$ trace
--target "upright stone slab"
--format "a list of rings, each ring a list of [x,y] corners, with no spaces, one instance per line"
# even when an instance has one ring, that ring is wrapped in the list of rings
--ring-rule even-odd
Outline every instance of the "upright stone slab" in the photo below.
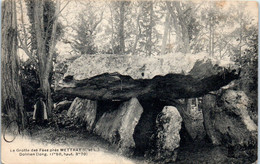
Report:
[[[74,119],[76,123],[83,124],[81,125],[86,126],[86,130],[89,131],[91,131],[93,127],[94,122],[96,117],[97,107],[97,103],[96,101],[92,101],[87,99],[83,99],[76,97],[78,98],[75,98],[69,109],[67,113],[67,116],[72,118]]]
[[[97,122],[95,127],[94,132],[110,142],[113,143],[117,144],[119,149],[122,153],[131,153],[130,149],[135,147],[135,143],[133,137],[134,130],[143,112],[143,109],[139,102],[136,98],[133,98],[121,104],[118,109],[111,112],[105,112]]]
[[[186,108],[185,108],[182,110],[180,110],[183,120],[185,128],[193,140],[203,140],[206,134],[204,127],[204,123],[202,109],[200,109],[196,106],[195,107],[192,106],[192,102],[193,100],[197,101],[197,99],[195,98],[193,99],[188,99],[184,102],[186,102]],[[196,104],[197,106],[198,102],[196,102]]]
[[[220,98],[210,95],[206,95],[203,102],[204,106],[203,112],[204,114],[205,125],[207,132],[213,143],[217,145],[225,143],[231,146],[239,145],[243,146],[244,145],[248,145],[251,141],[252,137],[257,131],[257,125],[253,121],[248,114],[249,100],[243,91],[226,90]]]
[[[239,156],[243,158],[251,157],[250,158],[256,157],[257,147],[257,126],[254,122],[250,117],[248,113],[249,103],[248,97],[246,95],[243,91],[227,90],[221,95],[208,95],[204,96],[203,101],[203,109],[204,119],[206,131],[213,144],[217,145],[221,145],[229,148],[233,154],[229,154],[236,158]]]
[[[164,160],[164,162],[173,162],[176,160],[177,156],[177,152],[176,150],[179,146],[180,138],[180,134],[182,118],[176,108],[172,106],[165,106],[162,111],[158,116],[156,120],[157,132],[157,144],[156,142],[157,148],[157,154],[156,159],[160,160]]]
[[[218,135],[214,126],[214,120],[216,116],[215,111],[216,113],[217,103],[217,95],[209,94],[208,94],[203,97],[203,109],[202,107],[204,123],[206,132],[209,137],[211,141],[214,145],[220,145],[220,141]]]

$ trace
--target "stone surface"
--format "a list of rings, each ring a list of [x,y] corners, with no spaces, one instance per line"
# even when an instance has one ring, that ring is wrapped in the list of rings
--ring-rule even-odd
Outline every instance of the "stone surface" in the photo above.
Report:
[[[174,74],[168,74],[164,76],[157,76],[152,79],[141,79],[135,80],[129,76],[124,76],[120,74],[116,73],[111,73],[113,74],[106,73],[87,79],[76,81],[73,76],[69,76],[65,78],[61,84],[61,86],[56,88],[57,93],[89,99],[94,100],[113,100],[115,99],[125,101],[131,99],[132,97],[136,97],[139,99],[152,99],[157,98],[163,101],[184,98],[199,97],[206,94],[211,91],[215,91],[228,84],[235,79],[239,79],[239,73],[234,70],[221,69],[219,73],[208,76],[204,76],[200,78],[194,78],[190,75]]]
[[[228,59],[218,60],[213,58],[209,58],[209,55],[205,53],[195,54],[188,54],[176,53],[174,54],[170,54],[159,56],[148,56],[132,55],[106,54],[83,55],[72,62],[69,66],[67,71],[64,76],[74,76],[74,80],[80,80],[93,77],[100,74],[117,72],[123,75],[127,75],[135,79],[150,79],[157,75],[161,75],[163,76],[170,73],[174,73],[179,74],[183,73],[187,74],[193,67],[196,61],[201,60],[208,60],[212,61],[213,65],[217,64],[223,67],[228,67],[235,64]]]
[[[244,147],[252,147],[256,146],[257,138],[257,125],[253,121],[248,114],[248,108],[249,102],[247,97],[243,91],[226,90],[221,96],[221,94],[215,95],[209,94],[203,97],[203,111],[205,128],[207,133],[213,144],[218,145],[223,145],[229,147],[233,147],[237,146]]]
[[[135,97],[139,99],[152,99],[157,98],[163,101],[184,98],[199,97],[206,94],[211,91],[215,91],[228,84],[235,79],[238,79],[240,71],[236,69],[231,70],[229,66],[223,67],[212,59],[205,59],[199,55],[191,55],[177,54],[168,58],[166,56],[150,57],[146,57],[127,55],[102,55],[93,55],[81,56],[71,63],[63,77],[55,87],[57,93],[94,100],[118,100],[125,101]],[[180,59],[190,58],[184,61]],[[192,56],[194,60],[190,60]]]
[[[185,107],[179,110],[183,119],[184,125],[187,131],[193,140],[202,140],[206,136],[206,132],[204,128],[204,123],[202,109],[199,108],[195,106],[192,106],[191,103],[192,99],[188,99],[184,102],[186,102],[186,109]]]
[[[118,109],[114,110],[110,112],[105,112],[97,122],[95,127],[94,132],[110,142],[118,145],[119,151],[121,152],[129,155],[131,149],[135,147],[135,143],[133,138],[134,130],[140,118],[143,111],[143,109],[139,102],[136,98],[133,98],[121,104]]]
[[[54,110],[60,112],[62,112],[64,110],[68,110],[70,107],[72,103],[72,101],[71,101],[66,100],[62,101],[56,104],[56,106]]]
[[[157,134],[157,152],[157,157],[155,158],[159,159],[166,160],[165,162],[172,162],[176,160],[177,156],[176,148],[180,147],[179,146],[180,140],[180,134],[182,119],[178,111],[175,107],[171,106],[165,106],[162,111],[158,116],[156,120]]]
[[[97,102],[86,99],[82,99],[77,97],[78,98],[75,98],[69,109],[67,113],[67,116],[73,119],[76,124],[81,124],[82,126],[86,126],[86,130],[89,131],[91,131],[93,127],[94,122],[96,117],[97,107]]]
[[[142,156],[149,156],[152,152],[150,151],[156,147],[156,135],[157,131],[156,124],[156,120],[158,115],[163,109],[165,105],[165,102],[160,101],[156,99],[149,99],[151,100],[141,101],[140,102],[144,110],[138,123],[136,126],[134,133],[134,140],[136,145],[135,150],[135,154]]]

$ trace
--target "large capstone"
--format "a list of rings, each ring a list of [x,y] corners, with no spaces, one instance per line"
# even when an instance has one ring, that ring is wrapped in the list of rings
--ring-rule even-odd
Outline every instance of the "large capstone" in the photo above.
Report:
[[[101,54],[99,55],[85,55],[80,57],[70,64],[67,71],[62,78],[63,79],[57,78],[58,81],[55,89],[57,93],[89,99],[102,101],[111,100],[127,101],[133,97],[140,99],[159,99],[162,101],[185,98],[199,97],[204,95],[211,91],[215,91],[228,84],[233,80],[238,78],[240,71],[237,71],[235,67],[231,69],[228,65],[219,65],[220,63],[211,59],[204,58],[205,56],[197,54],[198,55],[191,55],[179,54],[167,56],[147,57],[132,55],[107,55]]]
[[[133,138],[134,130],[140,118],[143,111],[143,109],[139,102],[136,98],[133,98],[121,104],[118,109],[115,110],[110,112],[105,112],[97,122],[95,127],[94,132],[102,137],[112,143],[117,144],[120,152],[129,154],[133,151],[130,151],[135,147],[135,143]]]
[[[80,80],[93,77],[105,73],[110,73],[117,72],[122,75],[126,75],[130,76],[134,79],[150,79],[157,75],[165,75],[171,73],[181,74],[182,73],[188,74],[193,67],[197,61],[203,61],[202,63],[207,61],[211,61],[213,65],[217,64],[223,67],[229,67],[230,65],[234,65],[234,63],[228,59],[218,60],[214,58],[210,58],[207,53],[193,54],[187,54],[178,53],[174,54],[170,54],[161,56],[148,56],[132,55],[106,54],[84,55],[81,56],[72,62],[68,67],[67,71],[64,75],[64,77],[69,76],[73,76],[75,80]]]
[[[156,139],[157,139],[156,143],[157,147],[157,156],[156,158],[160,160],[160,159],[165,161],[163,162],[171,162],[175,161],[177,157],[177,153],[176,149],[179,147],[180,139],[180,134],[182,119],[178,111],[175,107],[171,106],[165,106],[162,111],[158,116],[156,120],[157,134]]]
[[[86,130],[89,131],[90,131],[93,129],[93,125],[96,117],[97,107],[97,102],[95,101],[90,100],[86,99],[82,99],[77,97],[78,98],[75,98],[69,109],[66,115],[74,120],[74,123],[79,124],[83,126],[86,126]]]

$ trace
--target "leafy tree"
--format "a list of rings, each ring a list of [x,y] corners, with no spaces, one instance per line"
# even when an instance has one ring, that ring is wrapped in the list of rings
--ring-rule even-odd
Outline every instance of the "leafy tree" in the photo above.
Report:
[[[98,25],[100,24],[103,19],[103,12],[100,13],[102,14],[96,13],[96,12],[90,2],[89,4],[86,4],[86,8],[79,14],[78,19],[78,23],[76,27],[71,27],[76,31],[76,35],[73,37],[75,38],[72,43],[72,47],[77,53],[84,54],[93,54],[97,52],[97,48],[95,45],[95,39]]]
[[[252,100],[254,108],[251,108],[257,112],[257,101],[258,75],[258,71],[257,66],[258,68],[258,32],[257,27],[251,27],[246,31],[243,32],[247,32],[247,43],[248,45],[241,55],[239,54],[235,56],[235,60],[238,65],[242,68],[241,73],[241,78],[238,82],[238,88],[239,90],[243,90],[250,98]]]
[[[131,19],[126,17],[131,16],[131,8],[132,10],[131,2],[129,1],[119,1],[115,2],[111,2],[110,4],[111,20],[111,30],[112,34],[111,38],[112,42],[112,53],[119,54],[124,54],[126,51],[126,39],[130,36],[131,30],[128,25],[131,27]]]
[[[42,36],[45,44],[44,44],[46,51],[46,53],[49,53],[51,46],[51,40],[53,28],[53,25],[57,18],[57,16],[55,16],[55,11],[56,9],[54,1],[50,0],[44,0],[41,5],[43,5],[42,10],[42,19],[43,19],[42,26],[43,35]],[[27,12],[31,25],[30,30],[31,38],[30,36],[31,44],[31,50],[32,52],[37,50],[37,42],[35,22],[36,22],[34,13],[35,15],[36,1],[34,0],[25,0],[26,2],[27,8]],[[55,38],[56,40],[60,38],[61,37],[63,32],[62,30],[63,28],[61,23],[57,22]],[[40,0],[36,0],[39,1],[40,3]]]
[[[35,64],[40,83],[40,87],[42,92],[45,96],[48,115],[51,115],[52,103],[50,82],[52,78],[51,79],[51,75],[53,70],[53,60],[55,57],[55,47],[57,40],[61,33],[61,24],[59,24],[57,18],[60,11],[60,5],[59,0],[56,1],[56,5],[53,1],[47,0],[26,0],[27,9],[27,13],[31,24],[31,28],[30,32],[31,36],[31,54],[27,54]]]
[[[191,50],[192,44],[192,40],[196,39],[197,36],[199,32],[199,23],[196,17],[196,13],[200,5],[191,2],[187,3],[183,2],[171,2],[167,1],[166,4],[168,10],[170,14],[172,23],[175,30],[176,38],[177,46],[178,44],[176,51],[178,52],[189,53]]]
[[[139,18],[139,22],[138,22],[140,33],[137,49],[137,52],[141,54],[144,54],[150,56],[153,54],[157,54],[160,52],[156,45],[160,36],[156,28],[155,28],[157,20],[159,19],[157,15],[155,14],[154,9],[154,5],[155,5],[153,1],[149,1],[145,2],[139,2],[142,3],[141,8],[142,13]]]
[[[133,46],[131,50],[131,53],[134,54],[136,53],[137,45],[141,36],[141,32],[140,21],[141,15],[142,3],[140,2],[136,2],[136,6],[132,7],[136,10],[134,11],[136,14],[137,15],[132,17],[135,17],[136,21],[135,28],[134,27],[135,32],[133,32],[135,37],[135,39],[133,43]]]

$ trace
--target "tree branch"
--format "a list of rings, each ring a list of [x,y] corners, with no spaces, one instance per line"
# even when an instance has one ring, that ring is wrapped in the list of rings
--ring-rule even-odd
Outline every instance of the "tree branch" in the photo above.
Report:
[[[32,62],[33,62],[36,66],[37,62],[35,58],[32,54],[28,49],[28,48],[22,41],[19,34],[17,36],[21,46],[21,50],[22,48],[26,54]]]

